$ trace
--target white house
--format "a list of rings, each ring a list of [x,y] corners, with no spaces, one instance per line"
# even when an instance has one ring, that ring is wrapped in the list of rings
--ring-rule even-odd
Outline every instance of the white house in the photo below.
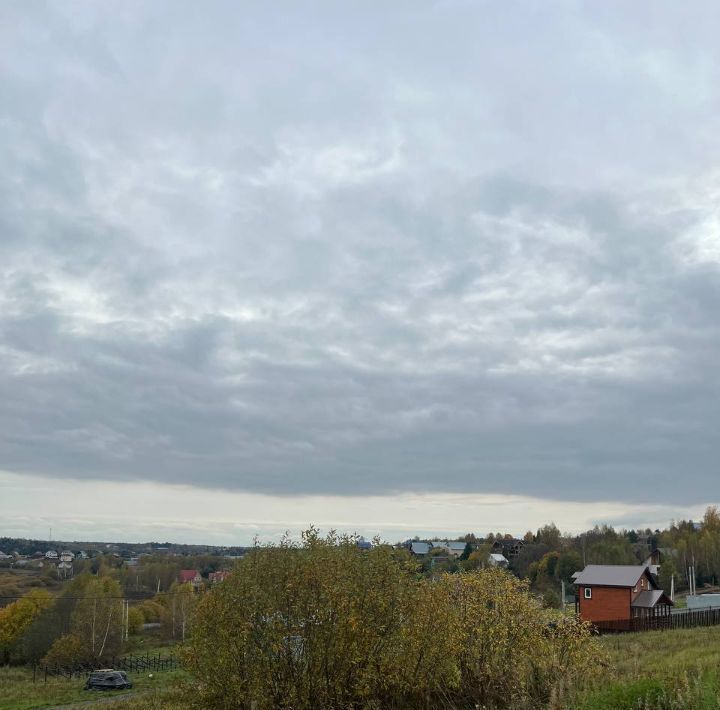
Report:
[[[499,553],[491,553],[488,558],[488,565],[494,567],[500,567],[504,569],[508,568],[509,562],[505,556]]]

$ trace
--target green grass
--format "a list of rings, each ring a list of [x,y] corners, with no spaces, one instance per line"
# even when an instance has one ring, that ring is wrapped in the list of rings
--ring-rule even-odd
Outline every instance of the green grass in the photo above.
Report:
[[[152,657],[157,657],[158,655],[162,658],[179,655],[182,644],[169,641],[163,641],[143,633],[143,636],[131,636],[129,643],[125,646],[121,655],[126,656],[132,655],[141,657],[148,654]]]
[[[147,672],[128,674],[134,685],[132,691],[121,691],[93,692],[83,690],[85,677],[71,679],[50,677],[45,681],[40,673],[34,683],[32,669],[25,667],[0,667],[0,710],[30,710],[87,701],[131,693],[141,695],[137,699],[129,700],[127,707],[140,707],[139,700],[143,697],[143,702],[151,703],[154,698],[171,690],[175,684],[188,677],[184,671],[172,671],[156,672],[151,679]],[[120,706],[113,703],[112,708]]]
[[[720,626],[668,631],[656,631],[632,634],[609,635],[602,638],[601,643],[609,653],[612,661],[621,677],[640,678],[651,675],[651,677],[674,676],[683,671],[708,670],[718,670],[720,666]]]
[[[575,710],[708,710],[720,708],[720,627],[605,636],[597,640],[609,655],[609,666],[600,677],[579,689],[566,706]],[[25,668],[0,668],[0,710],[28,710],[104,698],[106,694],[94,694],[82,690],[84,678],[72,680],[49,678],[47,685],[42,681],[32,684],[32,671]],[[186,707],[187,694],[176,686],[191,678],[183,671],[155,673],[152,681],[146,673],[130,674],[134,682],[133,697],[112,704],[113,710],[169,710]],[[170,646],[137,649],[136,653],[166,654],[177,650]]]
[[[579,694],[575,706],[579,710],[649,709],[666,710],[707,710],[720,707],[720,626],[685,630],[651,632],[603,637],[600,642],[609,654],[612,670],[596,683]]]

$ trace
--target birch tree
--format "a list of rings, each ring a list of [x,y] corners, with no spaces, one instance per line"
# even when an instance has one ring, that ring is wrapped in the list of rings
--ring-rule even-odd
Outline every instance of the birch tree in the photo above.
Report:
[[[84,598],[78,601],[72,620],[72,633],[81,639],[89,657],[95,661],[116,653],[120,650],[122,643],[122,596],[120,584],[116,580],[109,577],[99,577],[88,582],[85,588]]]

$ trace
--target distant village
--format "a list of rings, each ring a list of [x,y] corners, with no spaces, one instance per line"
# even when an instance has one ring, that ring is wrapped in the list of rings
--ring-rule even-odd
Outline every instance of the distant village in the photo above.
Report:
[[[143,559],[163,557],[178,560],[189,556],[204,555],[224,558],[230,565],[235,561],[244,557],[251,548],[239,546],[231,547],[162,544],[150,543],[143,545],[108,543],[86,543],[82,549],[75,544],[46,541],[11,540],[6,538],[0,540],[5,542],[7,551],[0,550],[0,567],[54,570],[58,578],[67,578],[72,576],[79,563],[110,555],[119,564],[131,569],[142,563]],[[469,558],[486,541],[482,540],[421,540],[417,538],[398,543],[396,547],[405,549],[418,560],[426,562],[430,568],[437,568],[455,561]],[[517,557],[524,544],[523,540],[507,536],[492,540],[490,549],[485,560],[485,565],[508,568],[511,560]],[[204,580],[216,583],[228,570],[213,571],[204,578],[195,570],[183,570],[179,577],[179,581],[197,586]],[[361,549],[371,549],[374,543],[359,537],[356,544]],[[40,548],[28,553],[29,546]]]
[[[605,525],[575,536],[563,535],[552,523],[521,538],[499,533],[480,538],[471,533],[457,539],[407,539],[394,545],[416,559],[420,573],[431,576],[481,568],[500,568],[526,580],[545,606],[576,611],[582,619],[595,623],[616,622],[623,620],[667,618],[683,609],[720,607],[720,589],[717,585],[720,569],[715,569],[720,549],[720,517],[710,508],[703,522],[684,521],[664,530],[617,530]],[[114,569],[128,596],[142,599],[182,584],[198,592],[225,581],[236,561],[243,558],[253,548],[240,546],[177,545],[170,543],[131,544],[86,542],[74,543],[0,538],[0,567],[42,574],[47,584],[71,579],[80,572],[97,573],[101,566]],[[371,550],[374,543],[356,535],[352,541],[360,550]]]

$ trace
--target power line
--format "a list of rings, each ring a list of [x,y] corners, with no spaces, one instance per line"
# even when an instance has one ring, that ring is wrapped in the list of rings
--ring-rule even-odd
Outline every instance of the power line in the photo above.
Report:
[[[53,601],[70,600],[120,600],[133,599],[127,595],[123,596],[96,596],[92,597],[86,596],[61,596],[53,597]],[[186,592],[156,592],[150,597],[139,599],[135,599],[135,601],[151,601],[158,596],[178,596],[188,593]],[[0,595],[0,599],[4,600],[9,599],[23,599],[28,598],[27,595],[12,595],[6,596]],[[32,602],[32,597],[28,599]]]

